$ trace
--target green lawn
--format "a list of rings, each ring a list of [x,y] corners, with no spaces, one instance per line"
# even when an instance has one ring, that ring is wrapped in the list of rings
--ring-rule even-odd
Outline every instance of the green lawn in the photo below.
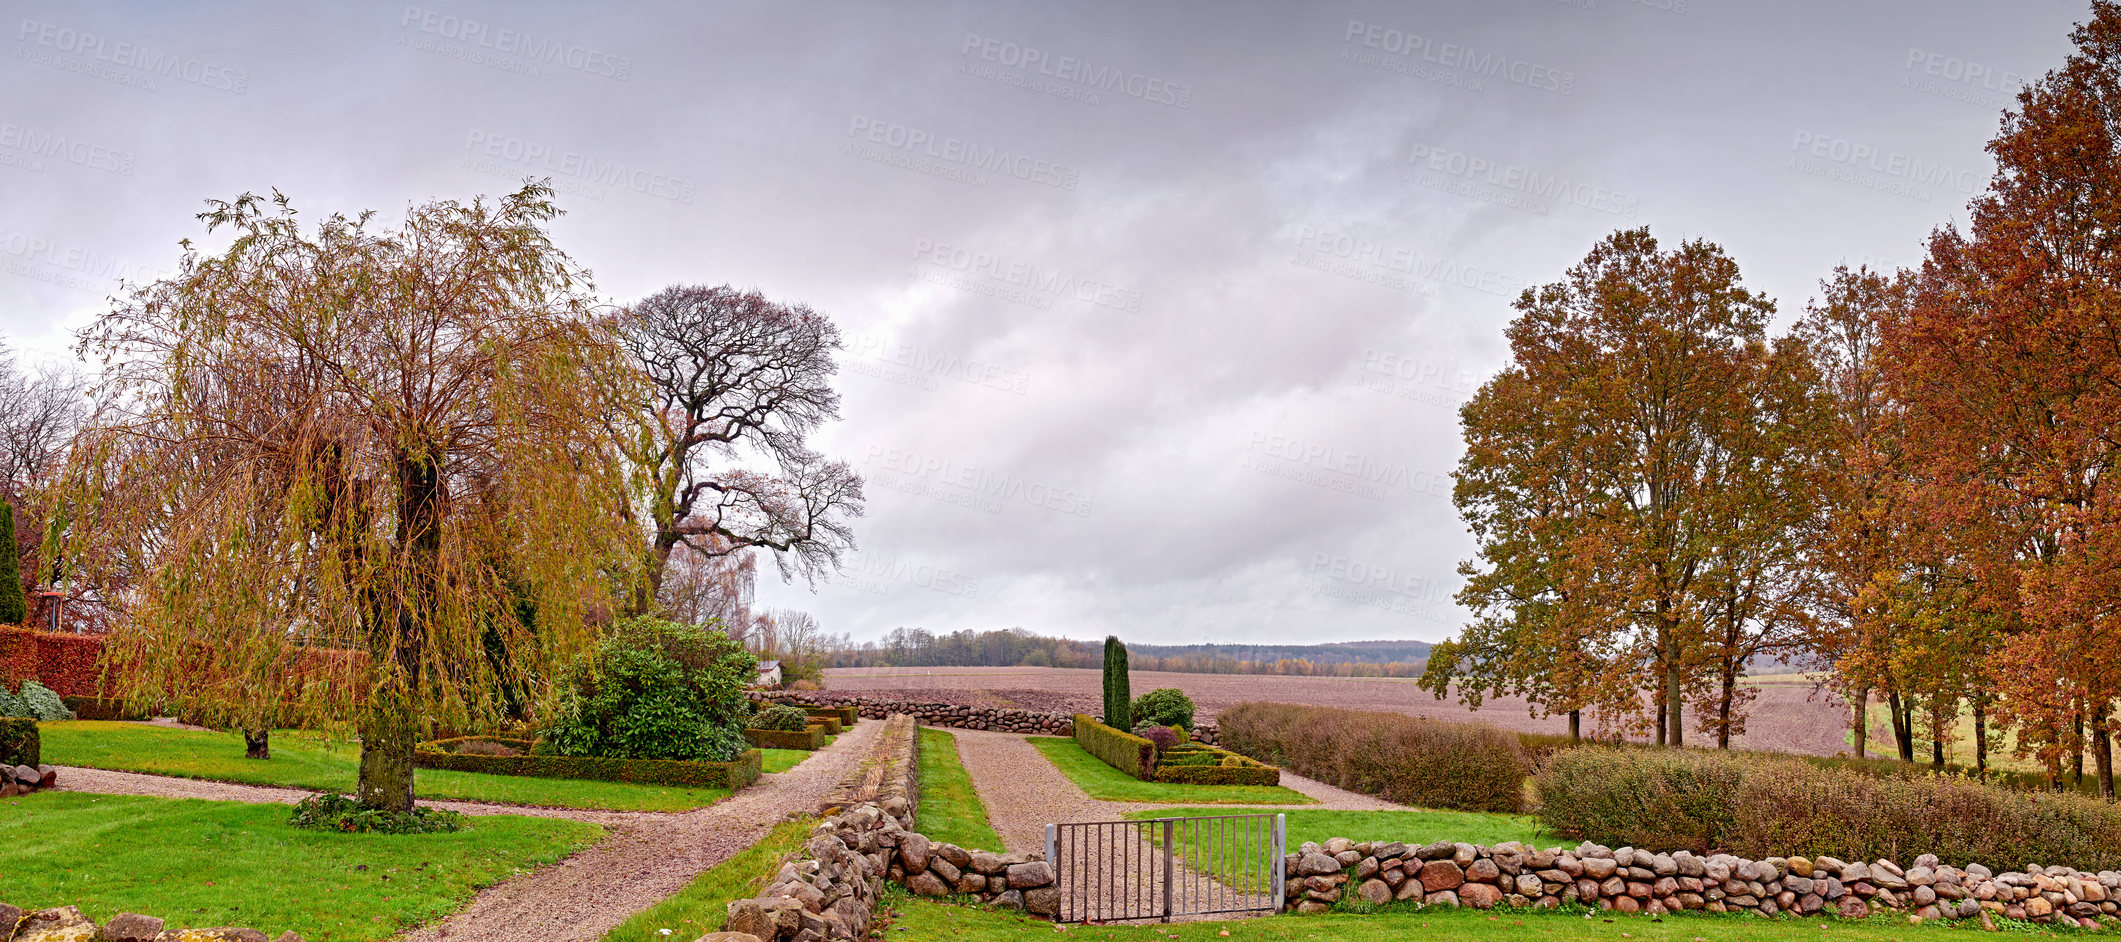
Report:
[[[778,869],[783,855],[800,850],[816,820],[807,817],[778,825],[759,842],[699,876],[673,896],[637,914],[605,935],[602,942],[684,942],[723,928],[728,902],[757,895]]]
[[[920,799],[916,819],[920,831],[927,837],[964,847],[1002,852],[1007,848],[989,823],[985,808],[960,760],[954,735],[941,729],[923,728],[919,732],[919,765]]]
[[[1306,916],[1288,915],[1228,921],[1068,926],[1060,933],[1052,923],[1013,913],[910,897],[900,891],[887,891],[886,904],[897,913],[884,938],[912,940],[949,939],[958,942],[1026,942],[1059,937],[1083,942],[1221,942],[1225,939],[1270,942],[1357,942],[1572,942],[1579,940],[1646,942],[1780,942],[1784,940],[1877,940],[1979,938],[1978,922],[1913,926],[1896,916],[1861,920],[1765,918],[1756,916],[1693,914],[1657,917],[1534,911],[1451,909],[1417,909],[1402,903],[1371,914],[1335,913]],[[2057,930],[2036,924],[1999,922],[2001,926],[2031,935],[2093,935],[2085,930]]]
[[[314,733],[290,730],[273,732],[270,760],[246,759],[240,734],[180,730],[127,722],[71,721],[39,724],[45,763],[304,789],[352,791],[357,775],[358,744],[330,740]],[[424,768],[416,772],[416,790],[419,797],[569,808],[647,811],[682,811],[708,805],[729,795],[726,789],[665,786],[483,774]],[[783,771],[811,754],[792,750],[763,750],[766,771]]]
[[[98,922],[127,911],[165,918],[171,927],[249,926],[273,937],[289,929],[314,942],[384,939],[463,907],[478,889],[564,856],[601,838],[602,828],[568,820],[514,816],[478,816],[461,832],[423,835],[342,834],[294,829],[286,806],[45,791],[9,800],[0,816],[0,879],[6,902],[29,909],[75,904]]]
[[[1032,736],[1027,740],[1093,799],[1110,801],[1190,805],[1219,804],[1307,805],[1317,801],[1282,786],[1194,785],[1140,781],[1115,769],[1083,750],[1072,738]]]

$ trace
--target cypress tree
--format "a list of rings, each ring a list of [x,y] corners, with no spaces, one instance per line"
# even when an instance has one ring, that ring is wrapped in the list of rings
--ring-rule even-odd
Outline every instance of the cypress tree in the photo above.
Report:
[[[20,575],[19,563],[11,505],[0,500],[0,624],[19,624],[25,622],[28,616],[26,600]]]
[[[1131,730],[1131,689],[1128,673],[1128,657],[1126,648],[1115,635],[1106,638],[1103,680],[1105,723],[1120,730]]]

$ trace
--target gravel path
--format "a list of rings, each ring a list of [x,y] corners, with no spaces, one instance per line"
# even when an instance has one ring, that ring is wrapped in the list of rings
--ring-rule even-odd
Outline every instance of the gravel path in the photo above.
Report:
[[[1188,805],[1101,801],[1090,797],[1019,734],[952,729],[961,758],[988,813],[989,819],[1010,852],[1043,852],[1046,824],[1120,821],[1127,813]],[[1064,883],[1109,887],[1117,879],[1122,886],[1099,894],[1100,899],[1110,895],[1153,906],[1162,893],[1160,854],[1130,829],[1107,829],[1097,844],[1103,860],[1079,859],[1074,876],[1063,875]],[[1302,807],[1332,810],[1390,810],[1404,807],[1283,772],[1281,783],[1320,802]],[[1242,895],[1181,864],[1174,873],[1179,887],[1199,898],[1210,895],[1228,905]],[[1234,812],[1278,806],[1216,805]]]
[[[562,861],[482,890],[467,908],[441,922],[402,937],[410,942],[432,942],[443,939],[482,942],[528,939],[574,942],[594,940],[632,915],[677,892],[694,877],[748,847],[791,812],[809,812],[866,755],[882,723],[865,720],[788,772],[763,775],[758,783],[707,808],[681,813],[587,811],[444,801],[422,802],[472,814],[515,814],[566,818],[600,824],[610,833],[603,841]],[[291,804],[309,795],[306,791],[67,767],[59,773],[60,788],[75,791]]]

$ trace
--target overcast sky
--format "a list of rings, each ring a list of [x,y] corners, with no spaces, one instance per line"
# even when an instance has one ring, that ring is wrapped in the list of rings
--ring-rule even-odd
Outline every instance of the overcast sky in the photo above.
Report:
[[[2020,80],[2059,65],[2085,6],[2072,0],[1465,0],[1461,2],[662,4],[99,4],[7,1],[0,71],[0,334],[32,358],[70,357],[71,332],[103,308],[116,280],[168,272],[203,200],[279,188],[310,214],[371,208],[396,218],[410,202],[509,191],[528,175],[551,176],[563,195],[557,238],[617,303],[677,282],[732,283],[827,312],[845,332],[844,417],[820,442],[868,477],[869,511],[844,574],[814,587],[762,579],[761,602],[812,610],[829,630],[866,640],[896,627],[1025,629],[1155,642],[1443,639],[1460,624],[1455,566],[1473,547],[1449,500],[1459,404],[1504,361],[1509,303],[1521,286],[1551,281],[1611,230],[1648,224],[1661,239],[1706,238],[1722,244],[1789,322],[1834,264],[1913,265],[1930,228],[1957,219],[1993,169],[1983,149]]]

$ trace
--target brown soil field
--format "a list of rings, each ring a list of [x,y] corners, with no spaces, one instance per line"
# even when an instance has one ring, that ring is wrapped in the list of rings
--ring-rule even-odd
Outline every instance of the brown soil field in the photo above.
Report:
[[[1344,678],[1133,671],[1129,678],[1136,693],[1167,687],[1179,688],[1196,702],[1200,722],[1211,722],[1218,710],[1240,701],[1263,700],[1402,713],[1413,716],[1455,720],[1474,719],[1519,732],[1566,733],[1566,717],[1542,719],[1531,716],[1520,698],[1492,698],[1474,712],[1454,700],[1437,700],[1412,679]],[[933,668],[833,668],[825,670],[828,691],[1041,711],[1098,712],[1101,702],[1099,670],[1019,667],[937,667]],[[1738,748],[1830,756],[1847,751],[1848,709],[1843,700],[1795,675],[1771,675],[1757,681],[1761,693],[1751,706],[1747,732],[1735,744]],[[1690,715],[1688,737],[1695,742],[1709,744],[1699,736]]]

